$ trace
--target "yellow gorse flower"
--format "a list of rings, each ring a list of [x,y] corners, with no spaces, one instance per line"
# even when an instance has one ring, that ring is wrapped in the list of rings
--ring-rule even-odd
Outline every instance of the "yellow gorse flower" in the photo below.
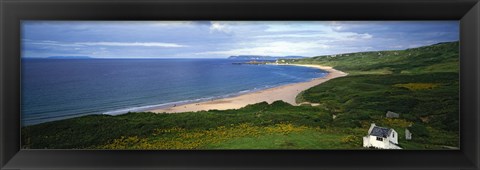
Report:
[[[427,90],[435,88],[439,86],[441,84],[437,83],[407,83],[405,84],[396,84],[392,86],[397,87],[401,87],[406,88],[412,91],[421,90]]]
[[[124,137],[124,136],[100,147],[103,149],[202,149],[205,145],[220,143],[232,139],[242,137],[259,137],[260,135],[279,134],[286,135],[293,132],[300,132],[308,129],[310,127],[302,126],[298,126],[288,123],[281,123],[266,127],[260,126],[255,126],[249,123],[243,123],[239,124],[233,125],[227,127],[221,126],[208,130],[188,130],[181,128],[158,129],[154,130],[153,134],[154,138],[141,138],[137,136]],[[161,135],[173,135],[166,137]],[[311,129],[315,130],[314,128],[310,128]]]

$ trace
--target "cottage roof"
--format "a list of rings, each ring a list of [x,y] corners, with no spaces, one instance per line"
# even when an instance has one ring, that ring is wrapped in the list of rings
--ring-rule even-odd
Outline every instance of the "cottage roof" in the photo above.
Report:
[[[383,127],[375,126],[372,130],[370,134],[369,135],[381,137],[386,138],[391,132],[392,134],[392,129]]]

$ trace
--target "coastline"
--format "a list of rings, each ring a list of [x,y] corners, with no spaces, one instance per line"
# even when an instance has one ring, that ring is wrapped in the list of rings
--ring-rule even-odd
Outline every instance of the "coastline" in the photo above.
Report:
[[[205,110],[212,110],[214,109],[219,110],[238,109],[244,107],[249,104],[253,104],[261,102],[266,102],[271,103],[278,100],[282,100],[293,105],[298,105],[295,101],[296,97],[299,93],[312,87],[338,77],[342,77],[348,74],[330,67],[318,65],[296,64],[277,64],[280,65],[297,66],[310,67],[319,69],[329,72],[326,76],[319,78],[312,79],[311,81],[289,84],[249,93],[233,97],[224,98],[207,101],[200,102],[174,106],[166,108],[158,109],[148,110],[149,112],[162,113],[169,113],[192,112],[200,111]]]

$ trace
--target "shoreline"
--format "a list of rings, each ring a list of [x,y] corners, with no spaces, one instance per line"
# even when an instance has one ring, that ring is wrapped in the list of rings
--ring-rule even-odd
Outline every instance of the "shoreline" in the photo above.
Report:
[[[199,111],[218,110],[238,109],[246,106],[249,104],[253,104],[263,102],[271,103],[278,100],[282,100],[286,102],[295,106],[300,105],[296,103],[296,96],[303,91],[317,85],[338,77],[342,77],[348,74],[330,67],[318,65],[298,64],[275,64],[275,65],[298,66],[315,68],[323,70],[328,72],[326,76],[318,78],[315,78],[309,81],[284,85],[266,89],[244,94],[238,96],[216,99],[215,100],[198,102],[179,105],[166,108],[147,110],[148,112],[163,113],[170,113],[193,112]]]

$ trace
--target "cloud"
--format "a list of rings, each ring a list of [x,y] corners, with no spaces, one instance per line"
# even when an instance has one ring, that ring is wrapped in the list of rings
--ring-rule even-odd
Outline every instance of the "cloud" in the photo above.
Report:
[[[263,35],[255,36],[255,38],[309,38],[318,37],[324,34],[310,34],[300,33],[298,34],[279,34]]]
[[[343,33],[335,32],[331,32],[329,33],[306,33],[286,34],[279,34],[263,35],[255,36],[255,38],[326,38],[326,39],[331,41],[338,40],[346,40],[353,41],[351,40],[369,39],[373,38],[373,35],[366,33],[362,34],[350,32],[341,32]]]
[[[196,55],[222,55],[226,56],[235,55],[274,55],[278,56],[287,55],[309,55],[313,51],[317,51],[323,49],[327,49],[331,47],[322,43],[314,42],[298,42],[276,41],[278,42],[258,43],[254,43],[247,45],[243,45],[243,47],[239,47],[228,50],[210,51],[196,53]]]
[[[335,31],[341,31],[345,28],[342,26],[335,26],[331,28]]]
[[[159,47],[170,48],[187,47],[186,45],[182,45],[174,43],[154,42],[77,42],[69,43],[54,41],[47,41],[49,40],[44,41],[40,41],[38,42],[30,40],[26,40],[25,42],[29,44],[40,45],[58,46],[69,47],[91,46],[114,46],[133,47],[137,46],[148,47]]]
[[[366,33],[362,34],[356,34],[349,36],[350,38],[359,39],[369,39],[373,38],[373,35]]]
[[[216,22],[212,21],[209,28],[211,33],[214,32],[220,32],[227,33],[231,33],[231,31],[226,24],[224,24],[220,22]]]
[[[29,40],[28,41],[24,41],[25,43],[34,45],[47,46],[53,46],[70,47],[81,47],[82,45],[75,44],[61,43],[60,43],[56,41],[37,41],[39,42]]]
[[[215,58],[223,58],[232,55],[246,54],[265,55],[297,55],[310,56],[335,54],[371,50],[382,50],[401,49],[440,42],[458,40],[458,22],[404,21],[400,22],[384,21],[342,21],[338,22],[330,21],[123,21],[119,22],[113,21],[92,21],[76,22],[71,21],[57,22],[48,21],[38,22],[23,22],[22,43],[22,50],[30,51],[27,56],[40,57],[54,54],[59,55],[74,53],[78,55],[89,55],[94,52],[96,57],[152,57],[165,58],[169,57],[186,58],[196,57]]]
[[[78,43],[73,43],[78,45],[97,46],[134,46],[153,47],[161,47],[170,48],[185,47],[187,46],[183,45],[172,43],[154,42],[76,42]]]

